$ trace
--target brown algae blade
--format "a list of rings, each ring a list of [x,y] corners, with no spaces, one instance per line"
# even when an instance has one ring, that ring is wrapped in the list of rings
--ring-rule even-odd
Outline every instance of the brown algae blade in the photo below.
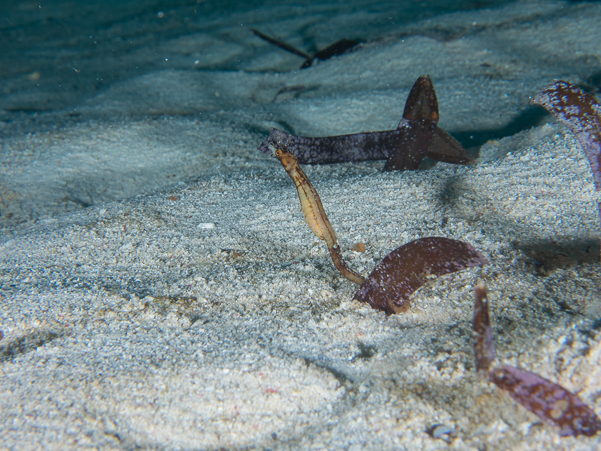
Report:
[[[399,130],[405,126],[406,131],[388,159],[384,168],[385,171],[400,170],[416,170],[425,156],[439,120],[439,112],[436,94],[430,76],[420,76],[413,86],[408,96],[403,114],[403,118],[399,124]]]
[[[492,369],[489,375],[490,380],[499,387],[506,391],[514,400],[546,422],[560,428],[559,432],[560,436],[575,436],[579,435],[592,436],[601,430],[601,421],[593,411],[576,395],[570,392],[561,386],[545,379],[538,375],[512,366],[504,365]]]
[[[417,170],[424,156],[439,161],[456,164],[469,164],[474,160],[460,143],[443,130],[436,126],[439,118],[437,99],[430,77],[421,75],[414,84],[407,99],[403,116],[396,130],[379,131],[323,137],[309,137],[292,135],[277,129],[271,129],[270,136],[258,147],[262,152],[271,153],[270,146],[286,150],[294,155],[301,164],[323,164],[387,159],[386,170]]]
[[[368,303],[372,308],[384,311],[388,314],[399,313],[408,309],[410,295],[424,284],[430,276],[440,276],[475,266],[481,266],[489,262],[482,254],[469,244],[456,240],[440,237],[429,237],[415,240],[400,247],[389,253],[373,271],[354,296],[354,300]]]
[[[594,435],[601,430],[601,421],[592,409],[587,406],[579,397],[562,387],[536,374],[508,365],[497,366],[490,370],[495,354],[490,324],[489,307],[486,297],[486,289],[482,286],[478,286],[475,291],[474,317],[473,321],[474,343],[474,351],[477,371],[484,371],[490,381],[509,394],[514,400],[549,424],[559,427],[560,436]]]

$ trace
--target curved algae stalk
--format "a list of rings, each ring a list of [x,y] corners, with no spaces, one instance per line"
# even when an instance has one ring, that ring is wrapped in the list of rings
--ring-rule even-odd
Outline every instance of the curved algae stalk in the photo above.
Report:
[[[295,184],[297,189],[303,213],[310,228],[319,239],[326,241],[332,260],[337,269],[348,279],[358,284],[362,284],[365,280],[363,277],[349,268],[343,258],[338,244],[336,235],[328,219],[318,194],[313,186],[300,166],[295,156],[284,150],[277,148],[275,151],[275,155]]]

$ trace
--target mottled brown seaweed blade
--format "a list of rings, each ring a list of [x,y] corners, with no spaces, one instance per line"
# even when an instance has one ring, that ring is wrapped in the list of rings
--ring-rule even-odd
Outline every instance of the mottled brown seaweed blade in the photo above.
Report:
[[[491,381],[504,390],[517,402],[546,422],[560,428],[559,435],[564,436],[574,436],[581,435],[592,436],[601,430],[601,422],[595,413],[576,395],[568,391],[559,385],[553,383],[535,374],[511,366],[503,365],[492,370],[489,375]]]
[[[387,149],[397,141],[400,133],[396,130],[388,131],[334,136],[319,138],[306,137],[289,134],[277,129],[271,129],[270,136],[258,147],[263,153],[271,154],[270,145],[279,148],[284,149],[294,155],[300,164],[322,164],[337,163],[353,161],[379,160],[388,158]]]
[[[490,324],[489,304],[486,298],[487,294],[485,286],[477,286],[475,290],[475,298],[473,324],[474,350],[476,367],[477,371],[488,371],[495,355]]]
[[[301,164],[324,164],[385,159],[389,158],[389,149],[397,147],[397,142],[403,139],[404,130],[381,131],[317,138],[292,135],[277,129],[271,129],[270,136],[259,145],[258,149],[267,154],[271,154],[270,146],[285,149],[294,155]],[[435,131],[425,156],[440,161],[456,164],[467,164],[473,161],[465,149],[451,136],[438,126]]]
[[[597,190],[601,190],[601,105],[590,95],[576,86],[564,81],[558,81],[539,92],[531,102],[541,105],[554,115],[576,135],[582,146],[591,166],[595,185]]]
[[[442,129],[437,126],[427,149],[425,156],[438,161],[455,164],[468,164],[473,162],[473,158],[461,144],[454,138]]]
[[[413,86],[410,92],[406,102],[403,118],[399,124],[398,130],[404,132],[394,148],[392,149],[384,169],[385,171],[398,170],[417,170],[427,150],[435,130],[439,117],[437,98],[431,80],[429,76],[420,76]]]
[[[429,76],[422,75],[415,82],[407,98],[403,115],[403,119],[410,121],[427,121],[436,124],[439,119],[439,113],[437,99],[433,85]]]
[[[295,156],[300,164],[322,164],[387,159],[385,170],[417,170],[424,156],[440,161],[457,164],[467,164],[473,160],[459,142],[443,130],[437,127],[438,117],[438,107],[436,95],[429,76],[421,76],[414,84],[406,102],[404,116],[396,130],[368,132],[344,135],[320,137],[308,137],[292,135],[276,129],[271,129],[270,136],[258,146],[261,151],[271,155],[271,146],[286,150]],[[310,64],[309,60],[305,63]]]
[[[415,240],[396,249],[386,256],[382,261],[372,272],[354,296],[355,300],[368,303],[372,308],[381,310],[389,314],[404,312],[409,306],[409,296],[419,288],[432,276],[439,276],[471,267],[485,265],[489,261],[479,252],[469,244],[459,241],[441,237],[429,237]]]

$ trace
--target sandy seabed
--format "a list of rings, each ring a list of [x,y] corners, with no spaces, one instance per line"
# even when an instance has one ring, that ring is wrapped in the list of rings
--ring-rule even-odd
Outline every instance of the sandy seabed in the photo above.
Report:
[[[601,437],[563,438],[474,372],[471,330],[474,285],[487,284],[499,360],[533,371],[572,390],[601,415],[601,290],[598,201],[588,163],[576,138],[528,99],[557,78],[598,89],[601,54],[601,3],[522,1],[487,9],[457,11],[395,24],[375,10],[304,5],[304,13],[267,4],[219,18],[210,12],[178,22],[179,9],[159,11],[151,4],[134,19],[115,11],[93,18],[96,54],[79,42],[66,56],[67,37],[47,36],[47,60],[13,56],[0,103],[2,158],[0,169],[0,331],[0,434],[7,449],[462,449],[598,449]],[[432,280],[412,296],[409,312],[390,317],[352,300],[356,287],[335,271],[326,248],[306,226],[292,182],[276,160],[255,150],[273,126],[312,137],[395,128],[414,80],[430,73],[440,102],[441,127],[458,137],[479,159],[469,167],[438,163],[419,171],[383,173],[383,161],[304,167],[322,199],[349,265],[366,276],[392,249],[420,237],[443,236],[468,242],[487,256],[491,264]],[[271,32],[300,47],[312,36],[319,48],[356,30],[367,42],[349,53],[298,71],[302,60],[253,37],[249,26]],[[93,90],[93,80],[110,62],[115,77]],[[29,10],[12,10],[14,22],[23,30]],[[63,91],[57,87],[62,67],[70,66]],[[350,250],[359,241],[367,246],[364,253]],[[114,35],[132,40],[130,51]],[[110,59],[108,49],[113,41],[118,55]],[[150,31],[133,39],[136,26]]]

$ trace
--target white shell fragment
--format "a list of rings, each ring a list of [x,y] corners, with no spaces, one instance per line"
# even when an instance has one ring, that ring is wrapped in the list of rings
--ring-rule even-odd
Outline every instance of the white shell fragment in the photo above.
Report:
[[[215,227],[215,223],[208,222],[210,223],[199,223],[197,226],[197,228],[202,229],[214,229]]]

